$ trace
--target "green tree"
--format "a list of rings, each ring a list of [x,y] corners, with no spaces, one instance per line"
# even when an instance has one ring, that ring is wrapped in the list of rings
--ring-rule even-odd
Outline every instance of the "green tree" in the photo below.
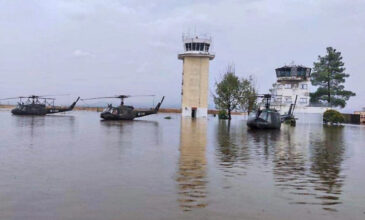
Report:
[[[343,115],[339,112],[335,110],[331,109],[327,110],[326,110],[323,115],[323,122],[328,123],[334,124],[343,123],[345,119]]]
[[[252,111],[256,104],[257,97],[256,96],[256,89],[255,89],[252,77],[249,77],[249,79],[244,79],[246,78],[239,79],[235,74],[234,66],[230,65],[232,66],[228,66],[227,70],[223,77],[222,81],[216,83],[216,95],[214,95],[214,101],[218,109],[226,111],[228,115],[228,119],[231,120],[231,112],[238,109]]]
[[[246,93],[245,91],[246,96],[246,100],[243,104],[243,110],[247,110],[248,114],[257,108],[257,90],[255,85],[254,80],[252,76],[249,76],[249,79],[243,79],[243,84],[246,84],[242,87],[246,88]]]
[[[341,52],[337,51],[331,47],[326,47],[327,53],[325,56],[318,56],[318,62],[314,62],[313,72],[311,76],[311,81],[313,86],[318,86],[317,91],[310,94],[311,103],[319,103],[326,104],[331,107],[335,107],[339,106],[343,108],[351,96],[355,96],[356,94],[350,91],[344,89],[345,78],[349,77],[349,74],[346,74],[344,64],[342,60]]]

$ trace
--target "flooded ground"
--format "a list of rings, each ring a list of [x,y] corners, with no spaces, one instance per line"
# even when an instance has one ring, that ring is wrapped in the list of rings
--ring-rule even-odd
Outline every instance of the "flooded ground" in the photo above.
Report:
[[[97,112],[80,112],[42,117],[26,117],[12,116],[9,111],[0,111],[0,219],[126,219],[130,220],[155,219],[323,219],[365,219],[365,126],[326,127],[321,124],[319,116],[307,115],[301,118],[296,127],[282,126],[280,131],[253,132],[247,129],[243,118],[235,117],[230,124],[212,117],[207,120],[182,120],[178,114],[171,114],[172,120],[166,120],[164,114],[155,115],[131,122],[101,122]]]

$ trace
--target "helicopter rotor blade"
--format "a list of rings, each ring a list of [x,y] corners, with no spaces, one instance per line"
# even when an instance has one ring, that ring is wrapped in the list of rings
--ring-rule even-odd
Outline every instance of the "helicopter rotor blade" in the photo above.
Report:
[[[37,99],[50,100],[57,100],[54,98],[47,98],[37,97]]]
[[[157,95],[130,95],[132,96],[128,96],[131,97],[152,97]]]
[[[25,96],[20,96],[16,97],[6,98],[0,99],[1,100],[6,100],[19,99],[32,98],[32,96],[27,97]]]
[[[20,99],[27,99],[25,98],[32,99],[44,99],[55,100],[55,98],[52,98],[44,96],[30,95],[32,96],[22,96],[7,98],[0,99],[1,100],[5,100]]]
[[[52,97],[65,96],[70,96],[70,94],[58,94],[54,95],[41,95],[37,97]]]
[[[99,97],[91,98],[81,99],[82,101],[89,100],[101,99],[116,98],[122,99],[134,97],[152,97],[156,95],[117,95],[115,96],[103,97]]]
[[[83,101],[88,100],[102,99],[113,98],[118,98],[120,97],[113,96],[111,97],[99,97],[93,98],[79,99]]]
[[[21,97],[12,97],[10,98],[6,98],[0,99],[1,100],[9,100],[23,98]]]

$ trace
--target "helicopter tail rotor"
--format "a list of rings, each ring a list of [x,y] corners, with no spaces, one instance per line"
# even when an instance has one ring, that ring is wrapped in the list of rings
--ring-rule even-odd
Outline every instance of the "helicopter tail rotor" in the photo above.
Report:
[[[159,112],[157,111],[161,108],[160,107],[162,104],[164,100],[165,96],[163,96],[161,100],[157,105],[155,108],[155,112]]]

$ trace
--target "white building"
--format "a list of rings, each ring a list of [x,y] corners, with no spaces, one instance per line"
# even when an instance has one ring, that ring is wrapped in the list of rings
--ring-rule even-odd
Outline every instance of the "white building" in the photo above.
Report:
[[[274,98],[273,106],[276,106],[283,113],[288,111],[291,104],[294,104],[297,96],[297,100],[295,110],[296,112],[311,113],[321,113],[325,111],[325,108],[321,107],[310,107],[310,99],[309,92],[310,80],[311,68],[299,65],[287,65],[274,70],[276,71],[277,81],[273,85],[271,92]]]
[[[207,117],[208,110],[209,72],[209,61],[214,59],[215,55],[210,53],[211,38],[204,38],[195,36],[193,37],[183,37],[184,48],[184,52],[178,55],[178,59],[183,60],[182,85],[182,107],[182,115],[186,117],[191,117],[196,118],[203,117]]]

